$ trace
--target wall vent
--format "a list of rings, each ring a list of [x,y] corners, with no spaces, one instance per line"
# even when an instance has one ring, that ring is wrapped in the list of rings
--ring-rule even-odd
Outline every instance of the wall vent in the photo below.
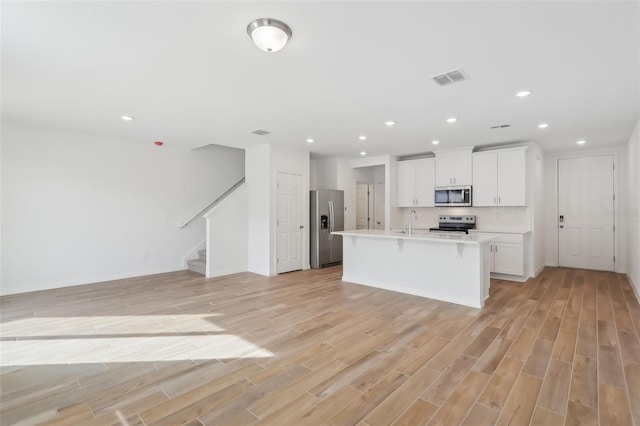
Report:
[[[456,83],[469,79],[468,75],[461,69],[456,70],[432,77],[432,78],[438,85],[443,86],[451,84]]]
[[[501,124],[503,125],[499,125],[491,126],[490,129],[496,129],[509,128],[510,126],[510,124]]]
[[[253,134],[262,136],[270,134],[270,132],[264,130],[258,129],[251,132]]]

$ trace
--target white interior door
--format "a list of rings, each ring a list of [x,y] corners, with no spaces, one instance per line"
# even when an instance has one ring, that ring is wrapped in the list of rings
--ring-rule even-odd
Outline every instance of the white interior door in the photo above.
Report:
[[[559,266],[610,271],[614,271],[614,220],[613,155],[558,160],[558,222]]]
[[[374,198],[375,196],[375,224],[374,229],[385,229],[385,182],[377,182],[375,185]]]
[[[369,229],[369,184],[360,182],[356,182],[356,229]]]
[[[287,272],[302,269],[303,265],[303,249],[302,245],[303,237],[303,225],[302,214],[303,208],[302,185],[302,175],[283,173],[277,173],[277,273]]]

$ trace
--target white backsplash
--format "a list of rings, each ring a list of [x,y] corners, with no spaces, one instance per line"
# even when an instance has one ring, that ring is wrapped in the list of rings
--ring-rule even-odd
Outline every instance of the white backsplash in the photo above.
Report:
[[[414,227],[419,228],[428,228],[438,226],[438,217],[441,215],[476,215],[476,227],[480,229],[491,227],[496,227],[531,228],[530,219],[531,215],[528,207],[435,207],[431,208],[413,208],[416,212],[417,218],[414,218]],[[408,215],[412,208],[396,208],[392,215],[392,226],[402,227],[408,225]]]

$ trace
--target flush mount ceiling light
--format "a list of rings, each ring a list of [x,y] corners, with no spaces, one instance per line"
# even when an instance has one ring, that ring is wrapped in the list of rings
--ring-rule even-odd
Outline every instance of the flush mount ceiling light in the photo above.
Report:
[[[434,145],[437,145],[441,142],[438,140],[433,140],[431,143]]]
[[[359,139],[362,141],[366,140],[368,138],[364,135],[360,135],[362,136],[359,136]]]
[[[360,153],[361,156],[365,156],[368,154],[364,151],[363,151],[361,152]]]
[[[446,121],[449,123],[455,123],[457,120],[457,118],[453,117],[449,118]]]
[[[543,129],[548,127],[550,125],[547,123],[542,123],[540,124],[536,127]]]
[[[120,117],[123,121],[133,121],[135,117],[129,116],[124,115]]]
[[[517,92],[515,96],[522,98],[529,96],[531,93],[531,91],[525,90]]]
[[[394,125],[396,123],[393,121],[387,121],[386,120],[385,125],[390,127]]]
[[[310,138],[306,140],[308,144],[309,143],[313,143],[314,141],[314,139]]]
[[[281,50],[292,36],[292,30],[288,25],[281,21],[269,18],[260,18],[250,23],[247,27],[247,32],[258,48],[266,52],[273,53]]]
[[[586,141],[584,140],[579,140],[575,142],[577,143],[575,144],[582,145],[586,143]]]

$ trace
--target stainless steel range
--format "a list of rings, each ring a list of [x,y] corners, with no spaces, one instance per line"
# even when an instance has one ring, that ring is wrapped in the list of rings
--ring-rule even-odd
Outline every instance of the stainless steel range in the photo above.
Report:
[[[476,215],[454,216],[439,216],[438,228],[430,228],[429,231],[433,233],[461,233],[468,234],[469,229],[475,229],[476,219]]]

